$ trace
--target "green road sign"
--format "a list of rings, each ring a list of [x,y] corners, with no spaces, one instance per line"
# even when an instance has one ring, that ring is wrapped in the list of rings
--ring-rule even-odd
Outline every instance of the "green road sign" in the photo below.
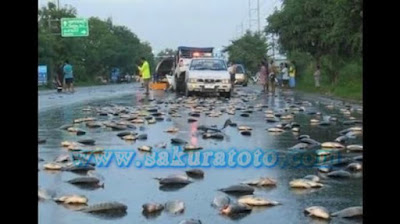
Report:
[[[83,18],[62,18],[61,21],[61,36],[64,37],[77,37],[88,36],[89,34],[89,29],[88,20]]]

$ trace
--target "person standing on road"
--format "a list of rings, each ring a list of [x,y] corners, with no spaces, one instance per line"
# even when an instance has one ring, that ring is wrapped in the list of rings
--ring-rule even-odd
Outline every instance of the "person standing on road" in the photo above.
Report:
[[[64,65],[63,67],[64,77],[66,85],[67,85],[66,90],[67,91],[69,90],[72,94],[74,91],[75,93],[73,84],[74,80],[73,71],[72,65],[69,62],[69,60],[66,60]]]
[[[289,69],[289,77],[290,75],[289,84],[290,88],[294,88],[295,86],[295,73],[296,75],[295,63],[293,60]]]
[[[263,91],[264,93],[268,93],[269,92],[268,83],[268,66],[267,62],[263,61],[261,62],[260,73],[260,77],[259,81],[260,83],[263,87]]]
[[[150,94],[149,93],[149,84],[151,79],[149,63],[146,61],[145,57],[142,57],[141,60],[141,66],[138,66],[138,68],[142,77],[144,86],[145,86],[146,91],[146,95]]]
[[[282,63],[280,63],[278,78],[278,83],[279,87],[282,87],[283,83],[283,77],[282,79],[283,73],[284,72],[282,72],[284,68],[284,64]]]
[[[236,65],[235,65],[231,62],[229,65],[228,71],[230,75],[231,85],[232,91],[234,90],[235,80],[236,69]]]
[[[274,64],[274,62],[272,59],[271,61],[269,79],[269,84],[271,88],[272,94],[273,95],[275,96],[275,89],[276,81],[276,77],[278,73],[278,69],[277,68]]]
[[[320,86],[320,80],[321,76],[320,67],[318,64],[316,67],[316,70],[314,74],[315,86],[317,88],[321,87]]]
[[[282,88],[284,89],[288,87],[289,79],[289,69],[288,71],[289,66],[286,62],[284,65],[284,68],[282,70]]]

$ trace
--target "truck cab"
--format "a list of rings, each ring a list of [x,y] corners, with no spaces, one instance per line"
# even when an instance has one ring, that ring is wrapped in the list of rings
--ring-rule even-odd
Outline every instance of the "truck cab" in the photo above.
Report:
[[[207,57],[212,57],[213,53],[213,48],[209,47],[210,48],[187,47],[181,46],[178,49],[177,54],[175,58],[174,68],[172,70],[172,77],[167,77],[173,90],[180,92],[185,92],[186,90],[187,73],[192,59],[194,58]]]
[[[224,97],[230,98],[231,94],[232,86],[229,73],[225,61],[219,58],[206,58],[193,58],[190,63],[187,72],[186,70],[185,88],[184,86],[186,96],[189,96],[195,93],[217,93]]]

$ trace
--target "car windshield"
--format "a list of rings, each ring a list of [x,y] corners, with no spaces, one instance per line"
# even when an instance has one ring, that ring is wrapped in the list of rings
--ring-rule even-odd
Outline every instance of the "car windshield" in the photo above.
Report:
[[[227,70],[227,68],[223,60],[215,59],[195,59],[191,62],[189,70],[218,70],[220,71]]]
[[[241,65],[237,65],[236,69],[236,73],[244,74],[244,70],[242,66]]]

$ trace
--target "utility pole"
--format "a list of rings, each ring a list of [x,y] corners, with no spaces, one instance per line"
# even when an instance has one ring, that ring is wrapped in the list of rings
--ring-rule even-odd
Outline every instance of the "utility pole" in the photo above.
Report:
[[[260,33],[260,4],[259,0],[257,0],[257,17],[258,29],[258,33]]]
[[[253,24],[256,22],[257,22],[258,30],[256,31],[260,32],[260,7],[259,0],[257,0],[257,2],[254,1],[256,0],[248,0],[249,8],[249,30],[252,31]]]

